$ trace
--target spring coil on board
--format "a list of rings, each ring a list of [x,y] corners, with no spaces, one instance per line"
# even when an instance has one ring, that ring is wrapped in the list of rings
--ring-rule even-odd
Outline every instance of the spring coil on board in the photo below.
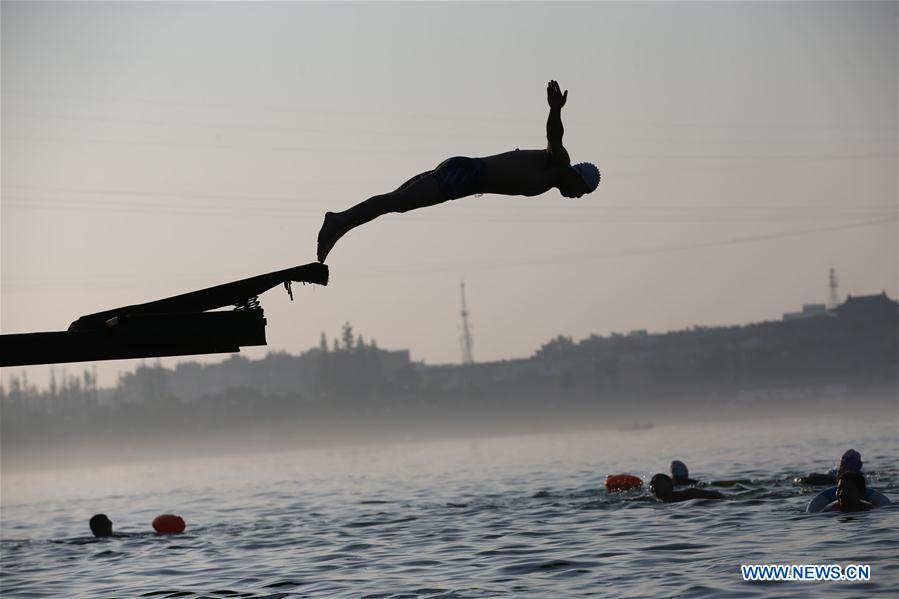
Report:
[[[242,302],[235,304],[235,310],[254,310],[261,309],[261,306],[258,295],[257,296],[253,296],[247,299]]]

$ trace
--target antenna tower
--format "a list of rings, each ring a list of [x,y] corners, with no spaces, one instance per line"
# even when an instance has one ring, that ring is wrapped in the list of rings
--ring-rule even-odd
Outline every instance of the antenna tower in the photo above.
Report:
[[[829,276],[829,298],[828,309],[832,311],[838,308],[839,302],[838,284],[835,269],[830,267]]]
[[[464,280],[461,283],[461,296],[462,306],[461,310],[462,324],[462,330],[460,338],[462,353],[462,364],[470,364],[474,363],[472,350],[473,344],[468,317],[469,313],[467,307],[465,292],[465,285]]]

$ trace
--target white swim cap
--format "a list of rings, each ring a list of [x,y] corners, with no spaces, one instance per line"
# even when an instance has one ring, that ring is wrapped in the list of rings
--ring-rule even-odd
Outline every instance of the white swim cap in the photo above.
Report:
[[[600,181],[600,172],[594,164],[585,162],[572,165],[572,167],[580,176],[588,187],[588,193],[593,192],[597,187]]]

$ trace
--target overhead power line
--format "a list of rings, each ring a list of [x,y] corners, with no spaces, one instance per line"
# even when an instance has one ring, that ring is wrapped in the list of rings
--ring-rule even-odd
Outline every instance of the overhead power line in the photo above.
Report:
[[[737,237],[710,241],[602,251],[523,257],[510,260],[408,264],[388,266],[367,266],[363,269],[350,267],[341,268],[341,278],[346,279],[378,277],[444,274],[448,272],[500,270],[554,265],[675,253],[779,240],[831,232],[858,229],[897,223],[899,218],[895,217],[838,225]],[[126,274],[90,275],[75,278],[69,274],[61,276],[25,277],[3,277],[3,283],[42,282],[68,281],[86,279],[126,280],[136,285],[145,283],[148,275],[130,275]],[[169,273],[155,277],[162,280],[211,277],[233,277],[245,275],[246,273],[229,272],[225,273]]]
[[[773,200],[769,195],[767,203],[754,201],[750,204],[736,204],[711,201],[693,202],[656,200],[650,203],[643,201],[609,201],[605,199],[599,201],[575,202],[554,200],[554,206],[521,204],[526,211],[545,210],[558,210],[562,212],[576,212],[580,216],[585,212],[622,212],[658,211],[669,212],[723,210],[742,212],[760,212],[821,211],[844,212],[869,211],[898,211],[899,207],[895,202],[858,204],[854,198],[838,203],[824,203],[813,201],[798,203],[793,200],[786,202]],[[334,201],[289,194],[242,193],[238,195],[229,190],[221,191],[213,189],[205,192],[85,186],[77,187],[61,187],[8,183],[1,183],[0,189],[8,197],[10,192],[22,200],[34,193],[50,194],[61,202],[71,201],[61,196],[99,196],[151,198],[172,198],[178,200],[178,205],[184,205],[185,201],[218,202],[267,203],[288,204],[295,206],[314,204],[332,206]],[[504,199],[487,197],[493,208]],[[454,212],[467,211],[465,204],[453,208]],[[118,203],[113,200],[95,200],[89,197],[87,201]],[[479,214],[484,210],[483,206],[470,209]],[[85,198],[70,199],[76,203]],[[473,200],[468,203],[474,206],[478,201]],[[161,205],[155,201],[146,205]]]
[[[526,116],[511,116],[507,114],[475,115],[374,111],[342,110],[327,106],[294,106],[263,104],[236,104],[232,103],[189,101],[171,98],[119,98],[67,93],[63,94],[45,90],[31,91],[11,89],[3,89],[2,96],[27,98],[29,107],[34,106],[34,99],[47,99],[55,101],[144,106],[197,110],[206,114],[211,110],[230,112],[252,112],[270,114],[304,114],[318,116],[331,116],[343,118],[426,120],[454,122],[465,121],[488,122],[533,123],[533,118]],[[755,132],[767,128],[780,131],[855,131],[863,128],[850,123],[829,122],[825,123],[769,122],[724,123],[718,122],[673,122],[655,123],[651,122],[597,121],[588,119],[579,121],[583,125],[617,129],[626,128],[732,130],[745,130]],[[885,127],[878,125],[870,125],[867,130],[881,134]]]
[[[754,243],[800,237],[829,232],[848,230],[888,224],[897,222],[897,216],[891,218],[791,231],[729,238],[721,240],[684,244],[677,244],[640,248],[547,256],[538,256],[507,261],[482,261],[463,263],[400,266],[395,268],[371,269],[352,273],[355,277],[372,276],[406,276],[416,274],[435,274],[448,272],[500,270],[593,261],[674,253]]]
[[[3,110],[1,115],[7,119],[12,118],[80,123],[103,123],[183,129],[187,128],[210,131],[218,135],[229,130],[264,132],[336,135],[358,135],[385,137],[412,137],[493,140],[521,140],[526,133],[519,132],[493,133],[487,134],[482,131],[439,131],[391,127],[382,129],[296,126],[285,123],[269,124],[238,121],[201,121],[178,119],[119,118],[110,116],[77,115]],[[822,138],[786,139],[782,137],[768,137],[751,139],[730,137],[722,139],[673,138],[669,135],[652,137],[628,135],[619,136],[578,133],[574,137],[580,143],[591,141],[597,142],[672,144],[699,145],[741,145],[762,144],[773,146],[788,144],[821,144]],[[896,144],[898,137],[877,136],[847,138],[824,137],[829,144],[887,143]],[[539,126],[534,130],[539,134]]]
[[[19,136],[4,135],[1,139],[5,142],[20,142],[25,143],[146,147],[166,149],[201,149],[223,151],[243,151],[305,153],[339,153],[393,155],[443,155],[445,150],[438,148],[422,148],[388,149],[381,146],[369,148],[363,148],[355,146],[312,146],[214,143],[105,139],[82,137],[64,138],[60,137]],[[720,162],[725,161],[747,161],[757,163],[774,164],[888,158],[894,159],[897,155],[895,151],[889,152],[869,152],[834,154],[788,154],[725,155],[720,153],[703,155],[677,154],[644,154],[604,152],[604,159],[641,160],[704,160]]]
[[[452,223],[569,223],[573,224],[626,222],[639,223],[752,223],[799,221],[803,222],[844,220],[897,214],[893,207],[816,209],[805,208],[779,209],[680,207],[633,209],[612,207],[590,211],[565,210],[534,206],[515,210],[492,207],[417,215],[393,216],[407,222]],[[322,218],[328,204],[309,205],[299,201],[296,206],[273,205],[269,207],[253,201],[243,205],[231,203],[219,204],[200,204],[169,199],[160,201],[118,202],[109,200],[77,199],[38,196],[24,197],[7,195],[2,201],[3,209],[91,212],[103,212],[109,214],[148,213],[163,216],[182,215],[186,216],[291,219],[302,220]]]

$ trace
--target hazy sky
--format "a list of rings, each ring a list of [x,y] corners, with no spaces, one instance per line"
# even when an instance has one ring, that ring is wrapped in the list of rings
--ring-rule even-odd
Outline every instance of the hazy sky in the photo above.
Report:
[[[897,2],[435,3],[2,3],[2,333],[61,330],[82,314],[149,300],[312,261],[322,215],[383,192],[452,155],[478,155],[545,146],[546,81],[553,78],[569,91],[565,143],[574,160],[597,162],[604,178],[597,192],[574,201],[553,191],[538,198],[483,196],[377,220],[345,236],[330,255],[331,286],[295,288],[295,302],[276,289],[263,296],[269,346],[243,352],[253,358],[275,349],[298,352],[318,344],[320,332],[335,336],[344,320],[384,348],[411,348],[413,358],[433,363],[459,361],[459,281],[466,279],[477,360],[525,357],[558,333],[574,336],[771,320],[806,303],[827,301],[828,268],[836,267],[842,294],[897,293]],[[104,385],[135,362],[97,363]],[[49,367],[33,367],[28,377],[41,381]]]

